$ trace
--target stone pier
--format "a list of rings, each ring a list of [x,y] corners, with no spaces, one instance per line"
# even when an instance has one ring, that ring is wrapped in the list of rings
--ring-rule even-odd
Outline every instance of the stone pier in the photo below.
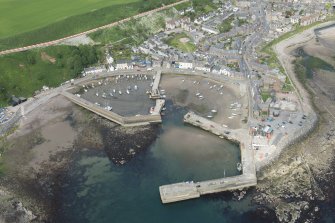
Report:
[[[200,197],[202,195],[232,190],[240,189],[256,185],[257,183],[256,170],[254,160],[254,153],[251,147],[251,138],[249,135],[247,130],[241,129],[233,130],[222,126],[214,122],[190,112],[184,116],[184,122],[196,126],[226,139],[239,143],[241,152],[242,170],[242,175],[199,182],[184,182],[161,186],[159,188],[161,199],[163,203],[168,203],[191,199]]]

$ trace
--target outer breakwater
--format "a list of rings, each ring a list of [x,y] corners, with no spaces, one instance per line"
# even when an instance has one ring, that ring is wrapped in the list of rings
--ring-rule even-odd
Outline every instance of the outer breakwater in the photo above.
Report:
[[[201,128],[214,134],[232,141],[240,143],[242,166],[242,175],[199,182],[185,182],[168,185],[164,185],[159,187],[162,203],[168,203],[191,199],[200,197],[202,195],[221,192],[229,190],[233,190],[257,185],[256,170],[254,160],[254,155],[253,150],[246,147],[245,145],[251,145],[251,138],[246,130],[242,129],[234,130],[229,129],[209,120],[199,116],[189,111],[184,117],[184,122]]]

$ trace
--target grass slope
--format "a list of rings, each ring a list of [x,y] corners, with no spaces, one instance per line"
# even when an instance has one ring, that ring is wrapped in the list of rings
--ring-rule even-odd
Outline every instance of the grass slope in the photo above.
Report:
[[[64,19],[68,17],[85,13],[109,6],[120,4],[126,4],[132,2],[136,2],[141,0],[70,0],[72,1],[64,0],[30,0],[23,3],[22,0],[0,0],[0,15],[1,13],[0,22],[0,38],[2,38],[29,31],[39,28]]]
[[[25,46],[37,43],[49,41],[85,31],[94,28],[130,17],[143,12],[162,6],[162,4],[168,4],[178,1],[176,0],[127,0],[126,2],[130,1],[136,1],[125,4],[117,4],[81,14],[65,18],[64,16],[57,22],[52,23],[51,19],[47,19],[49,24],[49,25],[27,32],[3,38],[0,37],[0,50],[3,50],[12,48]],[[113,0],[114,4],[116,2],[125,2],[122,0]],[[67,8],[67,3],[65,4],[62,0],[64,8]],[[36,20],[44,18],[43,16],[39,16]],[[2,28],[4,24],[0,24],[1,30]],[[45,9],[47,14],[50,12],[46,9]],[[82,4],[78,4],[79,9]],[[26,23],[23,19],[22,24]],[[70,16],[73,13],[68,12]],[[89,0],[92,1],[99,1],[97,0]],[[2,15],[1,18],[6,17]],[[1,2],[6,0],[0,0]],[[80,0],[74,0],[78,2]]]

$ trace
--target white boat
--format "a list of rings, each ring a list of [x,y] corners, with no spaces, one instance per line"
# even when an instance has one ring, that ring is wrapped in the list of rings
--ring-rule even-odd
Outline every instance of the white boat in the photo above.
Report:
[[[115,91],[117,90],[113,89],[113,93],[117,92]]]
[[[102,98],[106,98],[106,94],[104,93],[102,93]]]
[[[232,116],[237,116],[239,114],[233,113],[232,112]]]
[[[111,93],[108,94],[112,97],[115,96]]]
[[[154,111],[154,107],[151,107],[149,111],[149,112],[151,115]]]
[[[134,87],[135,90],[138,90],[138,86],[136,84]]]
[[[220,88],[223,88],[223,85],[220,85]]]
[[[118,95],[122,95],[122,91],[117,92],[120,94]]]
[[[98,97],[99,95],[99,93],[97,91],[95,95]]]
[[[127,89],[126,93],[129,94],[130,94],[130,91]]]
[[[196,81],[194,81],[193,84],[196,84]]]
[[[207,118],[213,118],[213,116],[211,115],[207,115]]]
[[[213,109],[210,111],[213,113],[217,113],[217,110]]]
[[[97,83],[100,85],[103,83],[99,82]]]
[[[237,163],[237,170],[240,171],[242,170],[242,164],[241,163]]]
[[[212,89],[213,87],[214,86],[210,86],[209,89]]]
[[[86,92],[88,92],[88,90],[86,89],[83,90]]]
[[[81,97],[81,95],[80,94],[76,94],[77,97]]]
[[[199,95],[199,99],[203,99],[204,97],[205,96]]]
[[[152,87],[154,83],[152,81],[150,84],[150,87]]]
[[[196,96],[199,96],[200,94],[201,93],[196,93]]]
[[[213,88],[216,88],[216,85],[213,85]]]
[[[223,92],[220,92],[220,95],[223,95]]]
[[[232,119],[235,117],[231,116],[227,118]]]

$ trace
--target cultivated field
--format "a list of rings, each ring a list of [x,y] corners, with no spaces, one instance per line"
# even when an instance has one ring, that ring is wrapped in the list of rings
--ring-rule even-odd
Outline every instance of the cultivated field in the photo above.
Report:
[[[82,14],[112,5],[123,4],[141,1],[139,0],[70,0],[72,1],[64,0],[31,0],[23,2],[20,0],[0,0],[0,15],[1,13],[0,22],[0,38],[7,37],[39,28],[64,19],[71,16]]]

